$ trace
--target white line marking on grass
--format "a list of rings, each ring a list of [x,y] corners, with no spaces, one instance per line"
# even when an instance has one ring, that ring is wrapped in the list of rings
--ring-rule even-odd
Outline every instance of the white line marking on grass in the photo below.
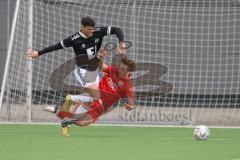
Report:
[[[7,133],[0,133],[0,136],[32,136],[30,137],[37,136],[44,136],[46,135],[37,134],[23,134]],[[195,140],[195,138],[186,138],[182,137],[181,139],[181,137],[177,138],[171,137],[164,137],[162,138],[157,138],[160,140]],[[240,140],[240,139],[212,139],[210,138],[206,141],[233,141]],[[53,135],[47,135],[49,137],[59,137],[62,135],[58,134],[60,135],[55,134],[57,135],[51,134]],[[240,159],[233,159],[236,160],[240,160]]]
[[[128,124],[114,123],[110,124],[112,123],[105,124],[107,123],[103,123],[99,122],[101,123],[92,124],[92,126],[109,126],[126,127],[152,127],[169,128],[193,128],[197,126],[195,125],[169,125],[153,124],[144,124],[146,125],[140,124]],[[38,123],[34,122],[30,123],[24,122],[0,122],[0,124],[13,124],[36,125],[58,125],[61,124],[56,122],[42,123]],[[240,126],[208,126],[208,128],[213,128],[232,129],[240,129]]]
[[[165,137],[167,138],[160,138],[160,140],[195,140],[195,138],[171,138]],[[207,140],[212,141],[226,141],[239,140],[237,139],[212,139],[210,138]]]
[[[213,141],[227,141],[240,140],[238,139],[213,139],[209,138],[208,140]]]
[[[165,137],[167,138],[159,138],[157,139],[164,140],[192,140],[194,138],[169,138]]]
[[[5,133],[0,133],[0,136],[46,136],[44,135],[38,134],[40,135],[36,134],[19,134]],[[58,135],[46,135],[49,137],[53,137],[62,136],[60,134]]]

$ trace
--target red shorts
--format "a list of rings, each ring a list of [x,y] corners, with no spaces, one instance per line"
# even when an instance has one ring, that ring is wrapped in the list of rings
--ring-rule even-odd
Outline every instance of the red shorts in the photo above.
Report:
[[[87,112],[94,120],[95,122],[100,116],[104,112],[104,108],[103,105],[98,101],[100,100],[95,100],[89,111]]]

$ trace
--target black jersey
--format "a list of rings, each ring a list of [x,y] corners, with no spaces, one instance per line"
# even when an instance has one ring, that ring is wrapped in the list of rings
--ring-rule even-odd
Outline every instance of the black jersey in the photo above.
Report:
[[[88,67],[88,70],[96,70],[98,67],[99,61],[98,54],[97,54],[101,46],[104,36],[109,35],[110,35],[110,32],[111,28],[109,27],[98,27],[100,28],[95,28],[95,31],[94,31],[92,36],[88,38],[83,33],[79,32],[78,32],[71,36],[67,38],[60,42],[63,48],[69,47],[73,47],[76,57],[76,64],[81,67],[84,68]]]
[[[78,32],[63,40],[57,44],[46,48],[40,51],[39,50],[39,55],[56,50],[69,47],[73,47],[74,52],[76,56],[76,65],[81,66],[79,67],[87,69],[86,68],[91,71],[95,70],[98,68],[99,60],[97,52],[98,52],[102,44],[103,38],[108,35],[115,34],[118,38],[120,42],[124,40],[124,37],[122,32],[120,28],[112,27],[108,26],[110,27],[96,27],[91,37],[86,37],[82,32]]]
[[[94,58],[97,54],[97,53],[101,46],[102,42],[104,36],[109,35],[110,35],[110,27],[98,27],[100,28],[95,28],[95,31],[94,31],[92,36],[88,38],[83,33],[79,32],[78,32],[60,42],[63,48],[69,47],[73,47],[76,56],[81,55],[88,55],[89,59],[90,59]]]

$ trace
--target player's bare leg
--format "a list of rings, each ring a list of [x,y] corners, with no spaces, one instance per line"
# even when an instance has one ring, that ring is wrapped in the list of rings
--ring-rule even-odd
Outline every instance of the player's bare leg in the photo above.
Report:
[[[81,103],[82,102],[78,101],[73,102],[71,99],[71,97],[69,94],[66,98],[65,102],[62,107],[61,110],[67,112],[69,112],[73,114],[75,113],[77,109],[81,104]],[[62,127],[62,135],[65,137],[69,137],[70,135],[70,126],[72,125],[68,125],[64,127]]]
[[[65,102],[62,109],[64,111],[69,112],[73,114],[77,111],[78,108],[82,106],[83,103],[82,103],[79,101],[75,102],[73,102],[70,104]],[[70,135],[70,126],[72,125],[69,125],[62,127],[62,135],[65,137],[69,137]],[[70,107],[68,106],[69,104],[70,106]]]
[[[67,96],[66,100],[62,107],[62,110],[66,112],[71,112],[73,114],[77,112],[78,113],[83,113],[87,111],[89,106],[90,107],[93,104],[92,99],[91,97],[77,96],[75,96],[71,97],[70,95],[68,96]],[[70,136],[70,125],[67,125],[62,127],[62,135],[66,137]],[[92,121],[89,121],[87,118],[89,117],[85,117],[81,123],[80,121],[80,125],[82,126],[86,126],[92,123]],[[77,99],[79,97],[86,102],[82,102]],[[71,98],[75,99],[74,103],[71,99]],[[69,106],[70,104],[70,108]]]
[[[65,112],[69,113],[70,107],[74,109],[71,110],[75,110],[79,104],[77,103],[73,104],[68,98],[69,97],[67,97],[65,102],[63,104],[59,104],[54,106],[47,106],[44,108],[44,112],[45,111],[56,114],[59,118],[65,118],[63,117],[67,115],[60,115],[60,112],[63,112],[61,113]],[[63,136],[65,137],[69,137],[70,135],[70,126],[64,126],[66,127],[62,127],[61,130]]]
[[[81,113],[85,111],[85,113],[87,112],[88,108],[90,108],[93,103],[93,99],[92,98],[88,96],[78,95],[70,95],[66,96],[66,99],[63,104],[56,106],[47,106],[43,109],[46,111],[53,113],[55,113],[58,117],[63,118],[71,118],[68,116],[70,115],[65,113],[70,113],[74,114],[78,109],[78,113]],[[93,121],[92,118],[88,116],[84,116],[83,118],[79,118],[78,120],[79,121],[75,123],[80,126],[85,126],[89,125],[94,122]],[[70,125],[64,125],[66,126],[62,126],[62,135],[66,137],[69,137],[70,135]],[[60,114],[61,111],[61,116]],[[82,101],[84,102],[81,102]]]
[[[94,122],[94,119],[88,114],[87,114],[82,118],[81,118],[77,121],[75,123],[76,125],[81,126],[83,127],[88,126]]]

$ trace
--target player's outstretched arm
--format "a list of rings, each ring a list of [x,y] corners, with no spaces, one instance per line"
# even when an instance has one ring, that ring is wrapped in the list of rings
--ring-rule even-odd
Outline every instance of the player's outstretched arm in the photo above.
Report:
[[[128,92],[128,96],[127,97],[128,103],[126,103],[124,104],[124,108],[125,108],[130,111],[134,109],[135,103],[135,91],[134,87],[131,87]]]
[[[75,44],[74,41],[74,37],[76,37],[78,33],[77,33],[73,35],[64,39],[56,44],[49,46],[39,51],[35,51],[30,49],[31,50],[28,50],[27,56],[31,58],[36,58],[42,55],[43,54],[47,53],[61,49],[69,47],[71,47]]]
[[[126,52],[124,40],[124,35],[121,29],[122,28],[115,27],[111,27],[111,34],[115,34],[119,40],[119,53],[122,54],[126,54]]]
[[[54,51],[61,49],[63,49],[63,48],[60,42],[54,45],[52,45],[43,49],[39,51],[35,51],[30,49],[29,51],[28,49],[28,57],[32,58],[36,58],[42,55],[43,54]]]
[[[124,44],[124,42],[120,42],[119,45],[119,53],[122,54],[126,54],[125,42]]]
[[[101,50],[100,48],[99,54],[98,52],[100,61],[99,64],[99,68],[103,71],[107,69],[108,67],[108,65],[104,63],[104,58],[108,55],[110,54],[107,50],[102,48]]]
[[[135,99],[131,97],[130,97],[127,98],[128,101],[129,102],[124,104],[124,108],[128,110],[129,111],[133,110],[134,109],[135,101],[134,103]]]
[[[123,42],[124,40],[124,35],[121,29],[122,28],[116,27],[111,27],[111,34],[115,34],[119,40],[119,42]]]

